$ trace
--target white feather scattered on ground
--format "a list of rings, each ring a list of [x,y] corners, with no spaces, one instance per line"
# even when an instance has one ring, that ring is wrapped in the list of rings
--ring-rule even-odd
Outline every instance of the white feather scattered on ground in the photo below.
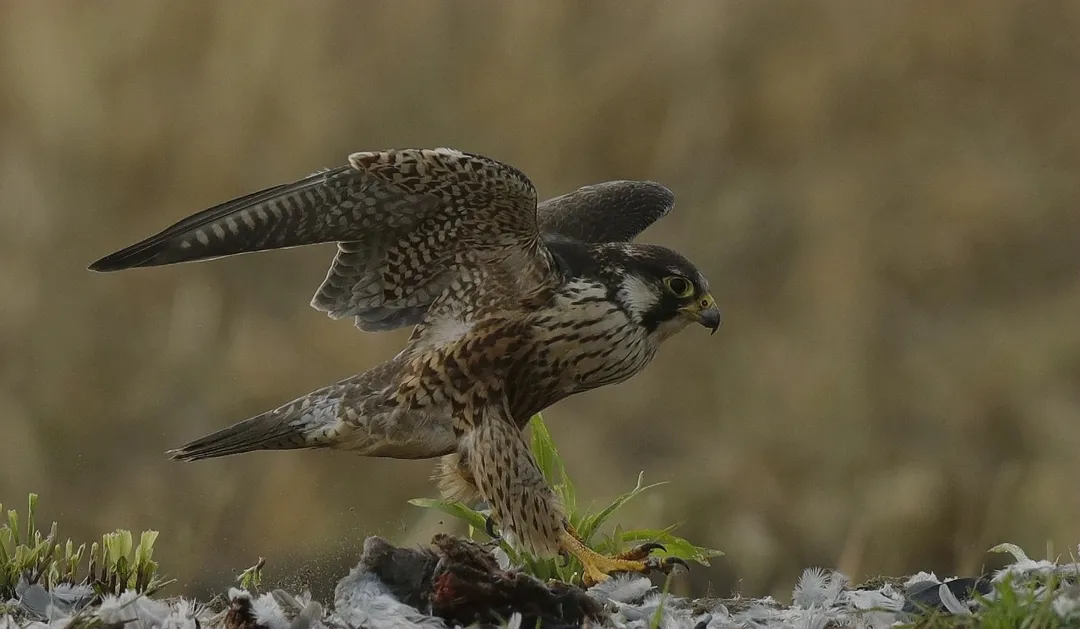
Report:
[[[915,573],[899,587],[888,583],[872,589],[852,589],[847,578],[836,572],[811,567],[803,573],[792,593],[792,605],[785,606],[772,599],[690,600],[662,593],[643,576],[620,576],[590,589],[587,594],[603,606],[609,615],[605,626],[621,629],[720,629],[754,627],[760,629],[787,628],[821,629],[839,625],[861,629],[884,629],[912,618],[908,596],[910,587],[924,591],[935,589],[942,606],[955,614],[978,614],[977,604],[971,600],[961,600],[933,573]],[[326,610],[306,594],[295,596],[280,590],[254,596],[245,590],[231,589],[228,594],[232,607],[244,606],[261,629],[449,629],[446,623],[398,600],[378,577],[360,564],[337,584],[332,609]],[[44,603],[40,593],[27,587],[22,592],[33,592],[29,605],[17,599],[7,602],[0,618],[0,629],[68,629],[73,620],[98,622],[133,629],[224,629],[228,610],[214,611],[185,598],[157,600],[131,593],[105,597],[101,604],[78,611],[62,604]],[[1015,561],[992,577],[997,584],[1008,578],[1015,588],[1026,587],[1051,575],[1070,579],[1074,584],[1057,591],[1049,607],[1064,620],[1080,619],[1080,584],[1074,583],[1080,572],[1080,564],[1030,560],[1014,546],[997,549],[1014,554]],[[524,621],[518,613],[507,619],[505,626],[520,629]]]

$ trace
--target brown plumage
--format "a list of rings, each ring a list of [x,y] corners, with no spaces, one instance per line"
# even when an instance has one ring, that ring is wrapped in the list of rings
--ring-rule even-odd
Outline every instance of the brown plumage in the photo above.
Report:
[[[95,262],[90,269],[105,271],[201,260],[262,250],[336,241],[339,252],[311,304],[335,318],[352,316],[363,331],[415,326],[405,349],[384,364],[173,450],[174,459],[193,460],[264,449],[332,448],[394,458],[444,458],[439,478],[443,493],[468,500],[482,498],[491,506],[493,519],[522,546],[541,555],[567,550],[582,559],[590,583],[613,571],[665,568],[640,549],[620,558],[604,558],[583,547],[570,529],[560,505],[538,469],[521,431],[532,415],[568,395],[627,379],[648,364],[661,342],[694,320],[715,330],[720,318],[703,275],[671,249],[628,242],[673,206],[671,191],[655,183],[620,181],[586,187],[537,206],[535,189],[523,172],[492,159],[448,149],[355,153],[347,165],[242,197],[196,214],[152,237]]]

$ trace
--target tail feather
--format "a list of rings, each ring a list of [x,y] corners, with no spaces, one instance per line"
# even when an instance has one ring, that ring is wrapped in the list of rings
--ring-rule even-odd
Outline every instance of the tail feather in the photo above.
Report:
[[[262,415],[238,423],[166,452],[173,460],[192,461],[213,458],[259,450],[275,450],[305,448],[313,446],[299,429],[276,418]]]
[[[330,386],[302,397],[276,409],[242,421],[167,452],[172,459],[190,461],[212,458],[260,450],[276,450],[324,447],[331,445],[351,429],[338,418],[342,399],[341,392],[335,390],[337,385]]]
[[[220,204],[184,219],[153,236],[102,258],[90,265],[89,270],[103,272],[204,260],[251,252],[346,240],[356,236],[356,227],[341,223],[337,207],[344,191],[357,173],[348,166],[316,173],[293,183],[275,186]]]

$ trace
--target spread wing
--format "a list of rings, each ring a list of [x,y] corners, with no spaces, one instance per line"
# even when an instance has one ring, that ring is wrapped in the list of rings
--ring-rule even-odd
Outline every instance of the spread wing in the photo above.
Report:
[[[674,205],[674,194],[661,184],[649,181],[617,180],[586,186],[543,202],[538,207],[537,212],[540,231],[547,236],[552,234],[588,243],[629,242],[653,223],[669,213]]]
[[[108,271],[203,260],[250,252],[337,241],[339,252],[311,304],[335,318],[354,316],[361,329],[388,329],[419,322],[431,303],[464,268],[478,269],[495,261],[511,260],[518,271],[512,287],[495,286],[491,289],[527,289],[520,278],[543,278],[553,264],[540,242],[536,217],[536,191],[526,175],[513,167],[485,157],[449,149],[409,150],[355,153],[349,157],[349,165],[314,174],[299,181],[262,190],[200,212],[143,241],[105,257],[90,266],[93,271]]]

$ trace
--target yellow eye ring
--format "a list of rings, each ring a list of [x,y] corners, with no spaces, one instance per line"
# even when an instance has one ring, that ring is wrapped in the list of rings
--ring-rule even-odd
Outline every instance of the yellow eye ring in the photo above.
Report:
[[[691,296],[694,292],[694,286],[687,278],[675,275],[664,278],[664,284],[671,293],[677,297],[684,298]]]

